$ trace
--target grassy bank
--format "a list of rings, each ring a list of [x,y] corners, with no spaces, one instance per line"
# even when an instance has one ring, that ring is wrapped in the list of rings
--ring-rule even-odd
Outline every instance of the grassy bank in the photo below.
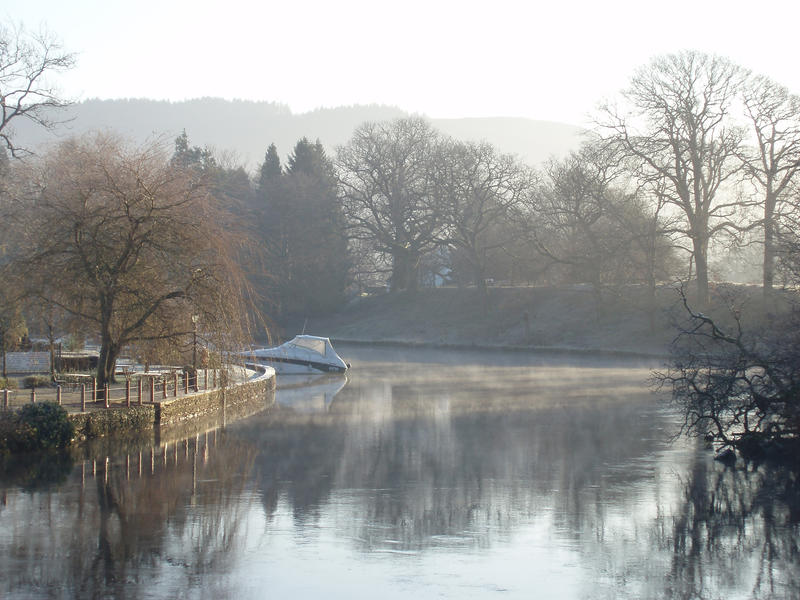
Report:
[[[653,304],[642,287],[633,286],[606,292],[599,303],[589,286],[576,285],[559,287],[494,287],[489,289],[489,304],[486,310],[478,289],[472,288],[446,288],[421,290],[414,294],[387,294],[358,298],[336,313],[325,317],[288,319],[281,323],[280,336],[286,338],[302,331],[341,340],[439,345],[561,349],[566,350],[627,352],[640,354],[665,355],[677,331],[677,326],[686,316],[676,289],[670,286],[659,287]],[[762,318],[764,311],[760,298],[760,287],[721,285],[715,288],[711,307],[706,310],[726,321],[731,305]]]

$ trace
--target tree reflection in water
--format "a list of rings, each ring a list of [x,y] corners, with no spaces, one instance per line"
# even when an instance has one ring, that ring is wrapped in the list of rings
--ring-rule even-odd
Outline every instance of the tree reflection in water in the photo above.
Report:
[[[21,491],[21,481],[4,477],[0,529],[0,595],[100,597],[261,597],[283,577],[298,586],[298,566],[322,578],[315,565],[325,563],[344,571],[380,561],[380,582],[388,587],[401,556],[419,556],[418,566],[443,555],[450,566],[469,553],[479,558],[460,574],[459,585],[445,592],[457,598],[474,572],[500,555],[511,560],[523,584],[497,581],[498,587],[530,597],[552,573],[543,562],[564,560],[555,589],[575,590],[573,597],[610,598],[800,597],[797,472],[774,466],[728,468],[711,460],[707,452],[684,443],[669,444],[677,420],[643,390],[647,371],[609,365],[457,365],[423,374],[417,364],[363,364],[331,404],[322,403],[317,413],[281,408],[205,436],[151,449],[78,457],[70,477],[54,489]],[[412,593],[432,595],[422,576],[409,579]],[[312,548],[313,562],[302,563],[302,548]],[[485,580],[495,581],[497,573],[481,573]]]
[[[0,514],[1,532],[0,572],[4,573],[0,596],[19,594],[25,596],[96,598],[100,597],[133,598],[152,596],[154,582],[159,582],[160,595],[178,597],[205,579],[209,572],[227,571],[238,555],[242,541],[241,523],[243,513],[250,509],[240,501],[253,464],[255,449],[250,445],[226,438],[221,431],[162,446],[145,448],[135,452],[79,460],[68,481],[58,491],[22,493],[15,491],[19,479],[3,476],[4,502]]]
[[[800,598],[800,570],[797,565],[800,554],[800,491],[797,471],[786,465],[771,465],[728,467],[709,461],[707,454],[698,452],[683,487],[683,493],[674,514],[659,518],[656,531],[660,546],[672,552],[672,559],[665,587],[671,597],[684,598],[730,597],[748,590],[748,596],[758,598]]]

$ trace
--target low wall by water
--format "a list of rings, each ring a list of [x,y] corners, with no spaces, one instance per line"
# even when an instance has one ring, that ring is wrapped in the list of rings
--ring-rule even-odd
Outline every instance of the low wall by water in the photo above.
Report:
[[[79,438],[89,439],[107,436],[126,436],[141,435],[154,432],[157,438],[170,437],[183,437],[211,429],[264,410],[272,405],[275,397],[276,375],[271,367],[258,367],[259,376],[237,384],[175,398],[165,399],[159,402],[128,407],[114,407],[103,410],[69,415]]]

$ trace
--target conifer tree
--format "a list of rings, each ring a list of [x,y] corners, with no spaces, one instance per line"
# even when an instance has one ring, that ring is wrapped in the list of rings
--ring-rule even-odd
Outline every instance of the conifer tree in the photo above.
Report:
[[[282,168],[276,146],[273,142],[268,148],[263,162],[259,170],[258,189],[260,194],[264,194],[269,186],[277,182],[282,174]]]
[[[272,293],[281,314],[314,314],[332,309],[342,300],[346,285],[349,266],[343,216],[337,193],[333,167],[320,142],[311,143],[306,137],[298,141],[288,159],[286,170],[276,183],[277,152],[268,151],[261,173],[260,192],[265,201],[264,232],[270,258],[270,270],[273,277]]]

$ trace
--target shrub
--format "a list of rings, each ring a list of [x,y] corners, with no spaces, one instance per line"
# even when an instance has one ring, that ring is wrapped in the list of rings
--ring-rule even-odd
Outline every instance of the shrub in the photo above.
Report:
[[[7,378],[0,377],[0,389],[6,389],[13,390],[18,389],[18,385],[15,379]]]
[[[72,334],[67,336],[63,343],[64,350],[68,352],[78,352],[84,349],[84,340],[80,337],[76,335]]]
[[[74,425],[69,421],[67,411],[62,407],[53,403],[39,403],[35,404],[26,404],[19,412],[18,419],[21,430],[31,432],[33,436],[24,435],[25,445],[30,444],[34,447],[22,448],[27,450],[50,448],[59,448],[67,446],[74,436]]]
[[[35,375],[24,377],[23,382],[23,387],[27,389],[38,387],[47,387],[51,385],[52,381],[49,376]]]
[[[75,373],[59,372],[56,376],[59,381],[66,384],[76,384],[87,383],[87,379],[85,374],[79,373]]]

